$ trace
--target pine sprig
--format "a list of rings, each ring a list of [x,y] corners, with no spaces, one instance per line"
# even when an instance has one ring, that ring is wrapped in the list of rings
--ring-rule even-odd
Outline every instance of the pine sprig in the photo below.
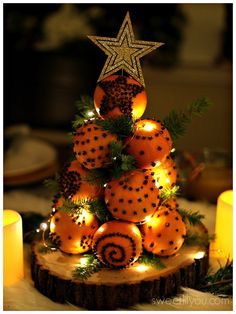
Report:
[[[133,156],[132,155],[128,155],[122,154],[121,157],[121,170],[125,172],[128,171],[136,169],[135,160]]]
[[[55,173],[55,175],[53,179],[52,178],[44,180],[44,183],[45,187],[46,187],[51,190],[53,194],[59,193],[58,192],[60,189],[60,183],[59,185],[60,175],[57,173]]]
[[[88,201],[88,211],[93,214],[96,215],[101,222],[102,223],[104,223],[112,219],[112,217],[110,213],[106,208],[104,201],[100,200],[90,200],[92,201]]]
[[[201,214],[197,211],[188,210],[184,209],[178,209],[179,213],[185,222],[187,220],[191,225],[195,225],[200,224],[202,219],[206,217],[205,216]]]
[[[129,136],[133,133],[134,127],[134,120],[127,115],[122,115],[114,118],[110,118],[103,120],[96,120],[95,123],[103,128],[103,129],[108,131],[113,134],[117,134],[118,136],[121,140]]]
[[[82,211],[82,201],[84,205],[85,204],[85,200],[80,200],[80,204],[76,204],[69,199],[65,199],[63,203],[63,205],[59,206],[58,209],[59,210],[70,215],[77,214],[77,215],[81,213]]]
[[[81,96],[80,100],[78,100],[75,104],[77,111],[76,116],[75,114],[75,119],[76,120],[72,121],[72,128],[76,130],[79,126],[83,124],[85,120],[87,120],[93,117],[96,117],[96,113],[94,109],[94,105],[93,100],[90,96],[86,95],[82,96]]]
[[[114,160],[121,158],[121,157],[123,153],[123,146],[122,142],[118,141],[112,141],[109,143],[110,155],[111,159]]]
[[[160,258],[151,253],[150,253],[145,250],[144,249],[141,255],[138,260],[139,263],[142,264],[153,267],[157,269],[162,269],[166,267],[161,261]]]
[[[199,117],[207,111],[212,104],[207,98],[203,97],[196,100],[189,105],[187,107],[187,112],[190,117],[190,118],[194,116],[199,116]]]
[[[97,185],[98,186],[103,187],[106,182],[110,180],[110,177],[106,169],[102,168],[98,168],[100,169],[91,169],[88,176],[84,177],[83,176],[83,180],[88,182],[89,183],[93,185]]]
[[[213,274],[207,276],[201,281],[199,286],[196,288],[198,289],[205,292],[209,292],[222,297],[228,296],[232,296],[233,290],[233,261],[227,260],[224,266],[222,266]]]
[[[77,267],[72,271],[72,275],[74,279],[80,279],[84,280],[88,278],[93,274],[99,271],[103,267],[101,263],[92,255],[85,254],[84,257],[87,258],[86,264]]]
[[[83,209],[84,208],[90,213],[94,215],[103,223],[104,223],[112,219],[112,217],[110,213],[107,209],[104,200],[100,199],[92,200],[94,199],[80,199],[76,201],[76,205],[79,209]]]
[[[112,167],[109,168],[110,174],[112,178],[116,178],[117,179],[125,172],[130,171],[136,169],[135,159],[132,155],[126,154],[123,151],[123,144],[120,142],[111,141],[110,144],[110,154],[112,162]]]
[[[196,246],[198,245],[203,246],[207,246],[210,242],[211,241],[215,239],[214,235],[210,235],[206,233],[200,235],[195,233],[193,233],[190,231],[188,231],[186,235],[184,243],[187,245],[192,246]]]
[[[160,198],[162,201],[162,202],[169,199],[173,197],[176,197],[179,193],[179,186],[176,185],[172,187],[166,187],[162,189],[160,194]]]
[[[187,127],[187,126],[191,121],[194,116],[200,116],[204,113],[205,113],[211,104],[209,100],[203,97],[198,99],[192,103],[184,110],[182,110],[178,112],[176,110],[172,110],[167,117],[164,118],[163,123],[170,133],[172,140],[176,141],[179,137],[184,135],[186,131]]]

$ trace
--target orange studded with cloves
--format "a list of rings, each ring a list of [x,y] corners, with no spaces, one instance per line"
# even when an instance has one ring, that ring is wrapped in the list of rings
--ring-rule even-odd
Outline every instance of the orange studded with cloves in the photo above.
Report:
[[[85,168],[89,169],[93,169],[103,167],[105,167],[111,163],[110,154],[110,150],[109,146],[111,141],[116,141],[118,135],[112,134],[108,131],[102,129],[102,127],[97,125],[92,120],[87,122],[82,126],[78,128],[73,140],[74,148],[73,147],[78,162],[82,164]]]
[[[148,170],[143,169],[143,170],[138,169],[133,171],[126,173],[119,179],[114,179],[106,185],[105,192],[105,200],[107,208],[114,217],[127,221],[138,223],[142,223],[146,221],[156,210],[158,206],[159,202],[159,189],[155,185],[155,181],[152,177]]]
[[[138,259],[142,252],[142,236],[137,226],[131,222],[117,221],[113,220],[103,224],[99,228],[96,232],[93,239],[93,250],[100,261],[108,266],[111,266],[115,268],[124,268],[134,263]]]
[[[177,177],[176,165],[174,161],[171,157],[169,154],[160,166],[152,168],[152,171],[153,177],[156,181],[156,184],[159,186],[157,187],[169,188],[173,187],[176,183]]]
[[[83,253],[89,251],[91,248],[93,236],[99,226],[99,222],[97,218],[86,210],[85,208],[76,214],[69,214],[59,209],[63,203],[64,199],[60,198],[53,208],[50,221],[50,234],[49,236],[53,243],[62,251],[66,253],[75,254]]]
[[[186,235],[186,226],[177,210],[165,206],[161,206],[155,213],[150,221],[140,227],[140,229],[143,235],[143,244],[145,249],[150,252],[159,256],[169,256],[173,255],[178,252],[178,251],[184,243],[184,239]]]
[[[61,173],[59,181],[60,186],[62,195],[66,198],[70,198],[74,202],[81,200],[92,199],[96,199],[102,196],[103,192],[102,188],[98,185],[89,183],[86,178],[88,178],[90,171],[81,166],[81,165],[77,160],[73,160],[73,161],[65,165]]]
[[[152,120],[148,119],[143,119],[145,120],[140,120],[135,123],[133,136],[126,139],[125,143],[127,152],[135,157],[137,165],[141,168],[148,168],[155,167],[161,164],[170,153],[172,146],[172,141],[170,135],[168,131],[163,124],[159,121]]]
[[[94,97],[94,102],[95,108],[98,114],[104,119],[117,117],[125,114],[131,117],[136,120],[142,116],[146,108],[147,100],[147,95],[145,90],[143,86],[137,81],[130,77],[125,76],[121,75],[111,75],[99,82],[95,90]]]

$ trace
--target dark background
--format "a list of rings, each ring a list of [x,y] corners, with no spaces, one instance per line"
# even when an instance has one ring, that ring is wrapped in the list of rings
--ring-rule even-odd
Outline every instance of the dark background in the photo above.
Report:
[[[45,35],[44,23],[48,18],[62,9],[63,4],[4,4],[4,126],[20,123],[26,123],[33,127],[59,128],[61,130],[69,130],[75,111],[74,103],[83,94],[93,94],[96,82],[106,58],[103,52],[87,39],[87,35],[97,35],[109,37],[116,37],[117,33],[127,11],[129,10],[135,34],[138,39],[163,42],[168,43],[155,53],[151,54],[142,59],[142,66],[148,64],[158,69],[170,69],[179,65],[179,53],[183,39],[183,29],[188,26],[188,18],[184,13],[179,4],[98,4],[74,4],[74,10],[87,17],[95,33],[89,34],[82,34],[80,38],[62,42],[59,47],[51,49],[41,49],[37,46],[38,42],[42,41]],[[232,5],[225,4],[225,26],[222,35],[221,49],[219,53],[217,62],[224,60],[232,61]],[[89,16],[88,12],[92,7],[99,8],[102,13]]]

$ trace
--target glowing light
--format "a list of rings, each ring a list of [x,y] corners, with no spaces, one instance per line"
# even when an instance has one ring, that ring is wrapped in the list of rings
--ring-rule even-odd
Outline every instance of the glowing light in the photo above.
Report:
[[[160,185],[158,181],[155,181],[155,185],[158,189]]]
[[[89,258],[84,257],[80,258],[80,266],[83,266],[87,265],[88,261],[88,259]]]
[[[47,223],[41,223],[40,225],[40,229],[44,231],[47,230],[48,226]]]
[[[105,183],[104,186],[105,188],[107,185],[107,183]]]
[[[165,183],[170,183],[170,179],[168,178],[167,177],[165,181],[167,182]]]
[[[87,114],[87,116],[92,117],[94,116],[94,112],[92,111],[88,111]]]
[[[50,224],[50,229],[53,231],[55,229],[55,225],[52,221]]]
[[[145,219],[145,223],[147,223],[151,220],[152,216],[150,215],[151,216],[147,216]]]
[[[54,208],[53,207],[52,212],[55,212],[57,210]]]
[[[204,257],[205,256],[205,252],[201,251],[199,251],[199,253],[198,251],[194,257],[194,259],[200,259]]]
[[[220,249],[219,256],[228,256],[230,260],[233,258],[233,190],[227,190],[220,194],[217,200],[216,216],[215,231],[216,238],[211,244],[211,249],[215,250]]]
[[[140,236],[140,232],[138,228],[136,227],[138,226],[132,226],[132,230],[136,235]]]
[[[103,226],[99,227],[99,232],[102,233],[105,231],[105,227],[102,225]]]
[[[86,219],[90,218],[89,217],[89,213],[85,210],[87,209],[83,209],[82,212],[82,216]]]
[[[143,127],[144,130],[149,132],[153,130],[154,128],[155,130],[155,124],[151,123],[146,123]]]
[[[40,231],[40,229],[36,229],[36,232],[39,233]]]
[[[161,164],[161,162],[159,161],[156,162],[156,167],[159,167]]]
[[[141,264],[137,266],[136,269],[138,272],[143,272],[149,269],[149,266],[142,264]]]
[[[175,152],[176,149],[174,148],[172,148],[170,152],[172,153]]]
[[[22,219],[18,212],[11,210],[4,210],[3,213],[3,273],[3,282],[4,286],[10,286],[15,284],[24,277],[23,251],[22,223]]]

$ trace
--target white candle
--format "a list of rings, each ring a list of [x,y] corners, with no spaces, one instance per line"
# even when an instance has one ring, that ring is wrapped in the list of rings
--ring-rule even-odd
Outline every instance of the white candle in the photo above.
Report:
[[[24,277],[23,264],[23,245],[22,224],[22,220],[20,215],[16,211],[10,210],[3,210],[3,224],[4,228],[3,237],[3,276],[4,286],[8,286],[13,285]]]
[[[216,219],[215,232],[216,240],[212,243],[211,247],[211,251],[213,255],[220,258],[226,259],[228,258],[232,260],[233,256],[233,190],[229,190],[224,192],[218,197],[217,202]]]

